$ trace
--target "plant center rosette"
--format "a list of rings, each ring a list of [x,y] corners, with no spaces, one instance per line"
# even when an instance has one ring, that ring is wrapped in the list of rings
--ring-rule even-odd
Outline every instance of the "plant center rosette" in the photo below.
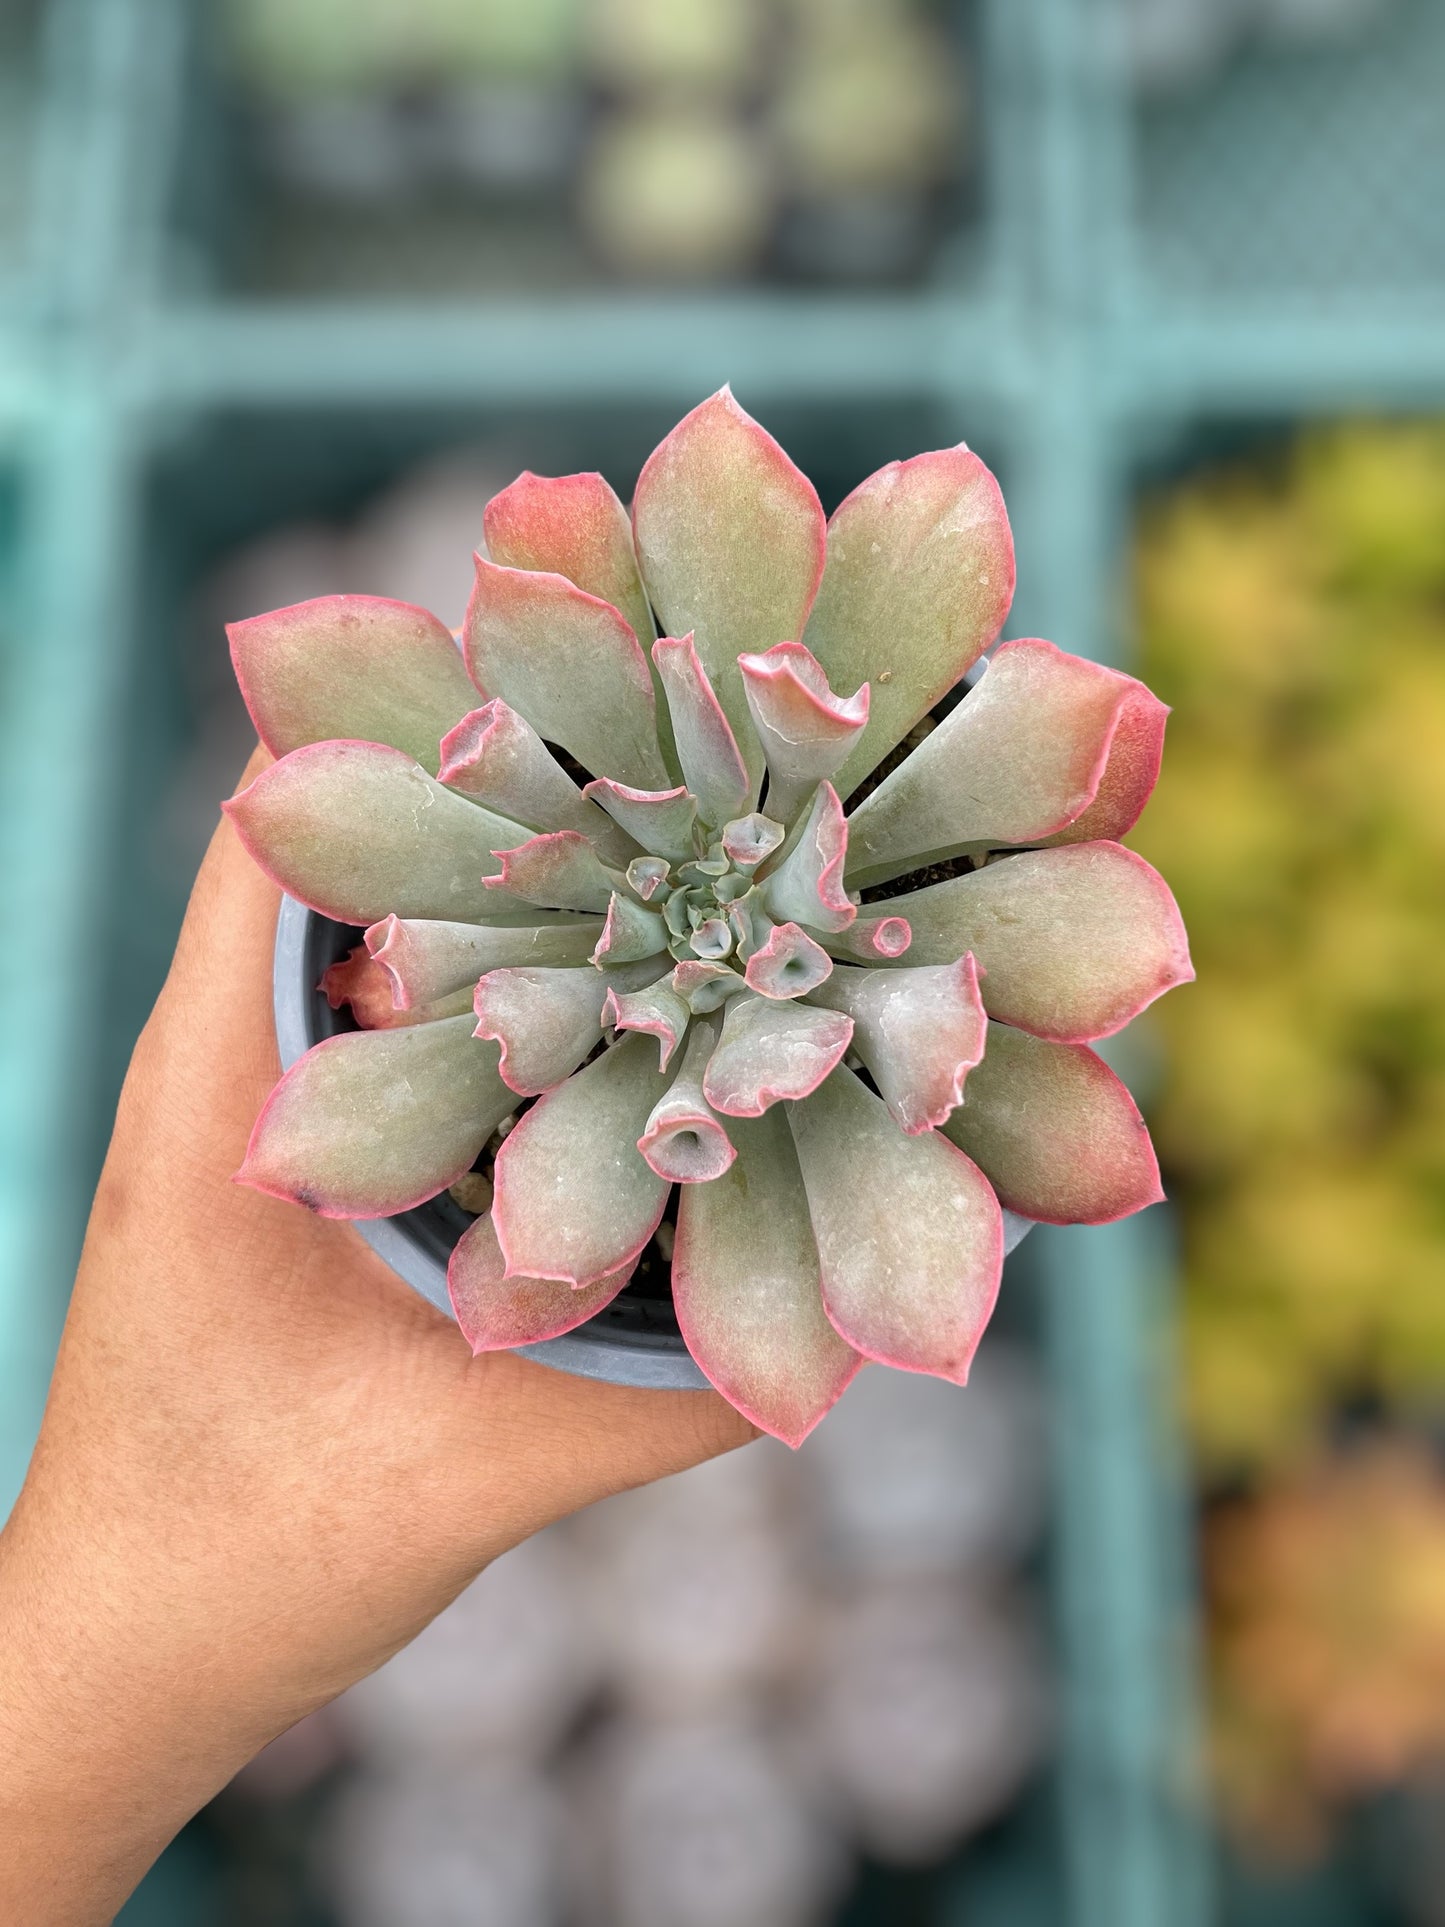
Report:
[[[644,465],[630,516],[601,475],[523,476],[490,503],[461,644],[427,611],[383,599],[331,596],[234,625],[235,669],[262,742],[278,760],[226,807],[248,850],[293,898],[366,934],[323,986],[362,1028],[318,1043],[280,1081],[257,1122],[240,1178],[331,1217],[374,1218],[412,1209],[467,1174],[503,1120],[521,1111],[495,1158],[493,1203],[455,1246],[448,1283],[459,1326],[477,1352],[553,1338],[591,1318],[624,1287],[678,1187],[671,1285],[682,1337],[707,1378],[758,1425],[796,1445],[867,1359],[963,1381],[1000,1286],[1004,1208],[1043,1222],[1106,1222],[1160,1198],[1156,1159],[1132,1098],[1089,1046],[1192,973],[1178,910],[1158,873],[1121,844],[1157,777],[1166,710],[1139,682],[1033,639],[1000,645],[980,681],[925,735],[918,727],[998,636],[1014,590],[1013,542],[995,478],[964,446],[890,463],[825,518],[812,484],[725,389],[686,416]]]

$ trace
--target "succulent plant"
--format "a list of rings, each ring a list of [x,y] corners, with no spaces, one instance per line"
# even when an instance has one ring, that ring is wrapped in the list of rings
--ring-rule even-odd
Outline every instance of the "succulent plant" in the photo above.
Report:
[[[892,463],[863,482],[826,522],[812,484],[724,388],[675,427],[642,468],[630,517],[601,475],[523,476],[491,501],[460,646],[439,619],[409,604],[328,596],[233,626],[232,656],[257,732],[277,761],[226,807],[243,843],[284,890],[326,917],[367,928],[323,986],[362,1028],[322,1041],[287,1072],[258,1119],[239,1178],[329,1216],[366,1219],[411,1209],[468,1174],[500,1128],[492,1204],[455,1246],[448,1281],[460,1327],[476,1351],[533,1342],[574,1329],[622,1290],[678,1189],[671,1289],[683,1338],[707,1378],[760,1427],[797,1444],[868,1358],[962,1382],[997,1297],[1006,1209],[1038,1221],[1100,1223],[1161,1196],[1149,1135],[1123,1085],[1089,1047],[1191,972],[1179,914],[1159,874],[1115,840],[1134,823],[1157,774],[1166,710],[1139,682],[1034,639],[999,646],[981,681],[925,735],[920,726],[999,634],[1014,588],[1013,540],[995,478],[963,445]]]

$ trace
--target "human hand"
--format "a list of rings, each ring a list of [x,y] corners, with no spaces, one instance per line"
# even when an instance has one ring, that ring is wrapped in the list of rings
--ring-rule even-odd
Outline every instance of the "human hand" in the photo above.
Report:
[[[400,1283],[351,1229],[233,1183],[253,1121],[279,1073],[270,1006],[271,953],[279,897],[223,822],[205,856],[168,980],[131,1062],[98,1191],[30,1478],[0,1544],[0,1919],[26,1927],[106,1922],[168,1838],[268,1740],[394,1654],[500,1552],[596,1498],[680,1470],[755,1435],[717,1394],[634,1390],[570,1377],[506,1352],[473,1358],[455,1326]],[[243,782],[268,760],[258,750]]]

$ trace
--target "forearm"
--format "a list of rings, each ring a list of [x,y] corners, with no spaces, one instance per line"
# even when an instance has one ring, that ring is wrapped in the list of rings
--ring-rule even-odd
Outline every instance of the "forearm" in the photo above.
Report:
[[[124,1570],[108,1577],[56,1543],[51,1521],[23,1503],[0,1541],[0,1919],[20,1927],[84,1927],[109,1921],[167,1841],[273,1733],[288,1724],[287,1709],[264,1695],[247,1702],[226,1653],[223,1627],[206,1643],[174,1611],[168,1574]]]

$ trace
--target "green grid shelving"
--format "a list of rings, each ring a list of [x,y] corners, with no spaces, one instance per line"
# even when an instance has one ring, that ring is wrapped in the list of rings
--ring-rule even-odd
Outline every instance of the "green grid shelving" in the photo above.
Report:
[[[305,302],[231,294],[175,213],[210,73],[184,0],[49,0],[25,169],[29,225],[0,251],[0,587],[4,584],[0,852],[12,925],[0,1085],[0,1504],[15,1491],[34,1431],[114,1075],[107,1049],[106,888],[116,855],[113,800],[126,791],[124,724],[146,679],[158,475],[195,474],[298,435],[317,462],[358,430],[435,445],[506,418],[631,445],[726,379],[804,455],[811,422],[858,414],[858,464],[965,435],[1001,468],[1015,525],[1022,587],[1010,627],[1116,663],[1128,657],[1121,565],[1140,465],[1208,425],[1445,406],[1445,138],[1420,110],[1445,41],[1442,0],[1390,0],[1362,56],[1250,53],[1190,106],[1136,105],[1127,87],[1116,0],[982,0],[970,18],[981,129],[977,215],[928,284],[912,292],[655,295],[580,288],[565,299]],[[1056,1445],[1052,1572],[1062,1677],[1058,1827],[1045,1847],[1064,1867],[1070,1927],[1202,1927],[1210,1915],[1205,1832],[1196,1791],[1186,1489],[1171,1401],[1172,1267],[1162,1212],[1115,1227],[1035,1234]],[[1021,1889],[1003,1880],[969,1923],[1022,1925]],[[1310,160],[1322,114],[1336,139],[1327,167]],[[917,422],[924,433],[890,442],[888,423]],[[1398,158],[1408,116],[1413,170]]]

